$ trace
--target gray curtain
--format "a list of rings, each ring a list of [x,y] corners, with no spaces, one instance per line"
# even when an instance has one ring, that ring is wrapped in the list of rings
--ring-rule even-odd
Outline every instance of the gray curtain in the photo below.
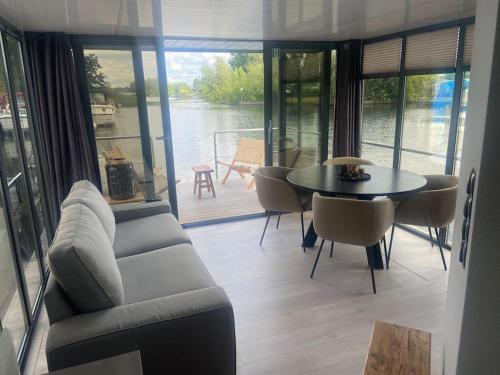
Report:
[[[335,123],[333,153],[335,157],[342,156],[355,156],[359,157],[361,153],[361,67],[362,45],[360,40],[352,40],[343,43],[337,50],[337,67],[336,106]]]
[[[36,129],[39,141],[39,156],[42,162],[42,168],[48,192],[49,208],[50,213],[55,223],[59,221],[59,205],[68,193],[74,181],[85,179],[96,182],[96,178],[90,144],[78,89],[76,74],[70,42],[68,36],[60,33],[26,33],[25,37],[27,56],[34,102],[32,106],[36,121]]]

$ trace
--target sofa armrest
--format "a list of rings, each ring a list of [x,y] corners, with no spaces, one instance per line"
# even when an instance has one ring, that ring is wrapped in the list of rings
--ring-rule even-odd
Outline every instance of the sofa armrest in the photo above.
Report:
[[[140,350],[144,375],[153,374],[212,374],[223,375],[236,373],[236,349],[233,312],[231,304],[223,289],[217,286],[206,288],[133,304],[119,306],[109,309],[73,317],[54,323],[49,330],[46,348],[48,367],[52,371],[133,351]]]
[[[167,213],[171,213],[171,210],[169,202],[165,200],[157,200],[159,201],[142,202],[138,202],[116,205],[111,206],[113,212],[117,223],[131,220],[155,215]]]

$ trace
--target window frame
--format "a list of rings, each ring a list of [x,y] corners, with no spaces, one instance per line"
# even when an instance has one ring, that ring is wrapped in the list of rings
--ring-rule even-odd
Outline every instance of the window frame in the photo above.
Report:
[[[465,34],[467,26],[475,23],[475,17],[468,18],[425,27],[382,36],[364,40],[363,46],[374,43],[397,38],[401,38],[401,47],[400,68],[399,72],[376,74],[362,74],[362,86],[364,89],[364,81],[368,79],[399,77],[399,84],[398,89],[395,132],[393,152],[393,168],[400,169],[402,151],[413,152],[417,150],[407,149],[402,147],[404,119],[406,86],[407,77],[417,75],[448,73],[454,73],[454,89],[451,109],[450,128],[448,136],[448,140],[445,165],[445,174],[449,175],[453,174],[454,163],[457,144],[458,123],[459,119],[463,82],[465,72],[470,70],[470,65],[464,64],[463,59],[464,52]],[[407,40],[408,36],[431,31],[435,31],[452,27],[456,27],[458,34],[457,53],[455,61],[455,67],[432,69],[410,70],[405,67]],[[447,233],[448,228],[443,228],[439,230],[439,237],[444,240],[449,237]],[[411,228],[405,226],[405,228],[420,235],[421,233]],[[362,144],[371,144],[371,142],[366,142],[362,140]],[[363,103],[360,104],[362,109]]]

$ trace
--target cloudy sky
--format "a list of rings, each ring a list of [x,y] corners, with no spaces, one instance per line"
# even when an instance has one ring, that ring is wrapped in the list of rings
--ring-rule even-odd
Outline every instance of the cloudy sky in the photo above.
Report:
[[[169,82],[184,82],[192,86],[193,80],[199,76],[201,67],[208,64],[212,64],[217,56],[227,59],[231,56],[227,53],[214,53],[166,52],[167,72]],[[85,50],[86,54],[96,54],[103,71],[112,87],[126,87],[134,80],[132,60],[132,55],[130,51],[126,51],[110,50],[106,51],[100,50]],[[154,51],[145,51],[143,54],[143,61],[145,78],[156,78],[156,60]]]

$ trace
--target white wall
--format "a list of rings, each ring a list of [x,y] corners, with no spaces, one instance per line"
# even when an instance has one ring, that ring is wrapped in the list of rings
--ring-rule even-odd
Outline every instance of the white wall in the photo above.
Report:
[[[448,297],[447,301],[443,373],[447,375],[458,374],[500,374],[500,35],[499,0],[478,0],[476,18],[475,39],[471,72],[468,108],[460,174],[460,186],[456,213],[449,281]],[[466,182],[472,167],[477,171],[476,185],[467,260],[465,270],[458,260],[461,238]]]

